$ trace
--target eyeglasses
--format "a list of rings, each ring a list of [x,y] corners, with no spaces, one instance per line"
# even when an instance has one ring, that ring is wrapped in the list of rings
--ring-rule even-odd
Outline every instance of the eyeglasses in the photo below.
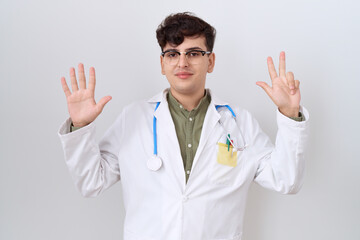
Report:
[[[185,54],[187,61],[190,64],[200,64],[202,61],[202,57],[206,54],[211,54],[211,52],[210,51],[196,50],[192,50],[185,52],[180,52],[173,50],[168,50],[161,53],[161,54],[163,57],[166,64],[171,65],[173,66],[178,64],[180,57],[181,53]]]

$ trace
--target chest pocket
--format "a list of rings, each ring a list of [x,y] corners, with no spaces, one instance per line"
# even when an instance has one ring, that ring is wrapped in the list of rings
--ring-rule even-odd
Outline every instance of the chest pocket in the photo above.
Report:
[[[217,143],[218,147],[217,156],[217,163],[228,166],[232,167],[236,167],[237,165],[237,151],[234,151],[233,146],[227,145],[223,143]]]
[[[215,184],[224,185],[232,185],[238,177],[240,177],[242,165],[242,157],[243,151],[238,151],[234,150],[232,146],[228,147],[228,145],[220,142],[216,144],[217,151],[216,152],[216,156],[213,156],[212,159],[211,166],[209,174],[210,182]]]

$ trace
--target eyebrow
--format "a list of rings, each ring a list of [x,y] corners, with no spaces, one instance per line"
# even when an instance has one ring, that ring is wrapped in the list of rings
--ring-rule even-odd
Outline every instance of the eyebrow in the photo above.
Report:
[[[193,47],[185,49],[185,51],[198,50],[202,50],[202,48],[198,47]],[[163,52],[168,51],[177,51],[178,53],[179,49],[174,48],[172,49],[168,49]]]

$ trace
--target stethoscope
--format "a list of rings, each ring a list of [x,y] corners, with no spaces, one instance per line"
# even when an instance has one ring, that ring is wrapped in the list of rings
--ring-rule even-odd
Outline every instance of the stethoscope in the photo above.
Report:
[[[156,133],[157,133],[156,129],[157,125],[156,122],[157,120],[155,116],[153,118],[153,133],[154,149],[153,156],[147,160],[147,166],[150,170],[155,171],[159,170],[161,168],[162,164],[162,159],[158,156],[157,147],[157,137]],[[230,138],[228,134],[226,134],[227,138],[235,151],[242,151],[247,147],[246,143],[243,147],[237,147]],[[236,116],[232,108],[228,105],[217,105],[215,106],[216,110],[221,107],[225,107],[231,112],[232,116],[236,123]],[[221,125],[225,132],[226,133],[229,133],[226,130],[221,120],[219,120],[220,125]],[[160,104],[160,102],[157,102],[154,112],[156,111]],[[245,143],[243,135],[242,134],[240,130],[240,134],[244,143]]]

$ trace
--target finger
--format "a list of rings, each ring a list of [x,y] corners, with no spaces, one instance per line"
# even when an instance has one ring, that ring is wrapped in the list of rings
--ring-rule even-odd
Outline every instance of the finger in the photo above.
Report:
[[[89,78],[88,89],[94,92],[95,91],[96,79],[95,75],[95,71],[94,67],[91,67],[89,71]]]
[[[78,64],[78,69],[79,81],[80,89],[86,89],[86,80],[84,70],[84,65],[81,63]]]
[[[299,87],[300,83],[299,80],[295,80],[294,83],[295,87],[294,90],[291,90],[291,94],[293,95],[297,93],[298,90],[299,92]]]
[[[64,77],[62,77],[61,80],[63,90],[66,96],[67,97],[71,95],[71,92],[68,86]]]
[[[70,69],[70,73],[71,87],[73,92],[78,90],[78,87],[75,73],[75,69],[73,67],[71,68]]]
[[[264,82],[258,81],[260,82],[256,82],[256,85],[260,86],[268,95],[269,96],[271,97],[272,88],[266,83]]]
[[[285,53],[283,50],[280,54],[279,65],[279,73],[280,77],[285,77],[286,75],[286,68],[285,57]]]
[[[99,112],[103,112],[102,111],[104,107],[112,98],[111,96],[108,96],[104,97],[101,99],[100,100],[97,104],[97,105]]]
[[[272,81],[277,77],[277,74],[273,61],[271,57],[268,57],[267,60],[268,69],[270,77]]]
[[[290,88],[291,92],[292,93],[295,88],[295,84],[294,75],[292,72],[288,72],[287,74],[286,72],[286,76],[288,87]]]

